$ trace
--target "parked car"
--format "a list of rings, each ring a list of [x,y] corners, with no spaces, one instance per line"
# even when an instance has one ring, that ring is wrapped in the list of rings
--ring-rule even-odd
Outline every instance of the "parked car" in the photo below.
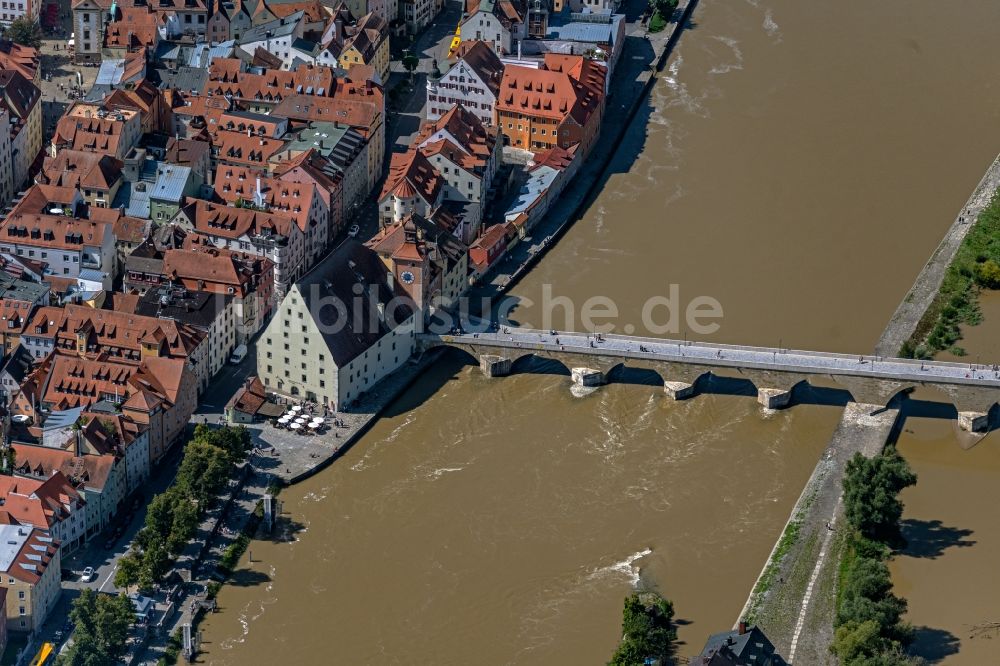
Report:
[[[81,575],[81,580],[84,582],[90,582],[94,579],[95,575],[95,571],[93,567],[86,567],[83,571]]]
[[[349,236],[353,238],[355,237],[359,234],[360,230],[360,229],[359,225],[355,224],[349,228]]]
[[[247,346],[243,344],[236,346],[230,358],[230,364],[237,365],[241,363],[247,355],[248,351]]]

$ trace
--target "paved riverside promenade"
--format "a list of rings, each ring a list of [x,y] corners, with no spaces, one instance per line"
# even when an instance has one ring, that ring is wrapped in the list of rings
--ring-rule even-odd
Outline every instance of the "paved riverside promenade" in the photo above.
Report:
[[[507,328],[499,331],[450,335],[421,334],[420,339],[427,346],[438,344],[475,347],[477,351],[512,350],[518,355],[536,352],[579,354],[587,356],[650,360],[722,368],[767,370],[800,374],[837,375],[920,383],[933,383],[1000,388],[1000,373],[989,366],[973,366],[969,364],[853,355],[808,351],[614,335],[604,335],[599,339],[584,333],[560,332],[555,333],[523,328]]]
[[[938,294],[946,272],[966,236],[982,211],[989,203],[1000,187],[1000,154],[991,164],[977,186],[955,218],[938,247],[926,264],[894,313],[876,345],[875,350],[878,355],[898,355],[903,344],[913,336]]]
[[[851,402],[847,404],[836,429],[793,509],[782,535],[794,527],[797,537],[781,558],[776,557],[779,537],[739,617],[759,625],[788,663],[835,666],[838,660],[828,651],[832,640],[837,571],[844,543],[842,536],[842,484],[847,461],[857,452],[870,457],[881,451],[897,422],[900,410]]]
[[[626,34],[622,52],[612,76],[600,134],[593,149],[578,171],[536,226],[522,239],[509,249],[504,257],[468,294],[471,298],[494,297],[508,291],[555,245],[555,241],[577,220],[583,216],[594,197],[601,191],[611,162],[620,149],[626,133],[643,107],[670,53],[686,26],[697,4],[697,0],[680,0],[672,21],[662,32],[650,33],[639,19],[647,5],[646,0],[625,0],[619,11],[627,15]]]

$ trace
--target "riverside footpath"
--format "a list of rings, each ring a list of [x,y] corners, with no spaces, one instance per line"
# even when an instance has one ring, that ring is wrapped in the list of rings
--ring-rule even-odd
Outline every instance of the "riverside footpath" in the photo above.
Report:
[[[898,404],[888,408],[849,402],[824,453],[808,481],[745,604],[737,619],[759,624],[788,662],[836,666],[836,659],[829,649],[833,639],[838,573],[846,541],[838,532],[843,522],[842,485],[846,462],[857,452],[869,457],[878,454],[890,440],[899,424]],[[1000,186],[1000,158],[998,154],[952,223],[941,242],[894,313],[876,345],[876,355],[896,356],[905,341],[912,337],[937,296],[946,272],[966,235]]]
[[[572,181],[568,184],[543,218],[530,233],[509,250],[503,260],[478,284],[470,290],[468,296],[475,301],[482,298],[494,298],[508,291],[532,268],[563,233],[583,215],[593,200],[600,192],[610,164],[627,130],[636,118],[694,10],[698,0],[681,0],[670,23],[662,32],[652,33],[638,20],[647,4],[646,0],[626,0],[622,7],[628,18],[626,40],[612,79],[600,135],[592,151]]]
[[[1000,154],[991,164],[973,192],[958,213],[941,242],[924,267],[893,315],[876,345],[875,353],[884,356],[897,356],[904,343],[912,337],[937,296],[948,268],[954,259],[959,248],[980,214],[1000,187]]]
[[[832,641],[838,569],[844,543],[837,533],[842,520],[842,484],[847,461],[857,452],[870,457],[876,455],[890,438],[899,416],[899,409],[851,402],[846,405],[839,424],[793,509],[787,523],[762,570],[738,619],[759,625],[789,663],[836,666],[836,658],[828,651]]]

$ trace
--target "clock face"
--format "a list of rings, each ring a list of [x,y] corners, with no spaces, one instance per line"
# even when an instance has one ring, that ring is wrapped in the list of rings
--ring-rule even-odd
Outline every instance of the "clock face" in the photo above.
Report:
[[[415,277],[413,273],[409,271],[403,271],[400,276],[402,281],[407,284],[413,284]]]

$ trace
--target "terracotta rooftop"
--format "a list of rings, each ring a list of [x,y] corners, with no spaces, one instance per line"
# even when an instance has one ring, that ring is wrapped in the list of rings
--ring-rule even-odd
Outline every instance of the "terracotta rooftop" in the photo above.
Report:
[[[421,152],[412,149],[404,153],[393,153],[391,160],[389,174],[377,200],[381,201],[391,194],[401,198],[408,198],[419,195],[432,206],[436,204],[443,184],[443,179],[439,173]]]
[[[29,335],[53,339],[57,348],[77,350],[79,336],[85,336],[88,351],[94,353],[109,353],[113,357],[122,357],[136,361],[140,359],[143,345],[155,345],[161,353],[174,358],[187,358],[205,337],[203,332],[172,320],[160,319],[111,310],[96,309],[83,305],[68,304],[64,307],[42,307],[36,311],[27,329]]]
[[[27,80],[33,81],[38,70],[40,62],[40,55],[38,50],[28,46],[21,45],[9,40],[3,39],[0,43],[0,69],[16,70]]]
[[[511,112],[551,118],[561,121],[570,116],[582,127],[603,101],[603,70],[581,56],[559,56],[551,59],[546,53],[545,68],[538,69],[515,65],[507,66],[504,71],[496,108]]]
[[[67,149],[58,152],[55,157],[46,157],[43,168],[43,174],[50,184],[70,188],[95,189],[109,191],[115,183],[121,180],[122,174],[123,162],[112,155]]]
[[[383,108],[381,95],[373,96],[371,101],[360,101],[353,99],[311,97],[306,95],[295,94],[286,97],[271,111],[272,115],[303,121],[318,121],[335,122],[354,127],[366,138],[370,138],[370,131],[381,117]]]
[[[220,130],[215,135],[213,142],[214,147],[218,149],[217,156],[221,163],[249,166],[261,169],[265,168],[270,158],[284,147],[284,141],[262,136],[249,136],[244,132],[224,131]]]
[[[287,216],[243,208],[237,208],[200,200],[185,208],[193,222],[196,233],[205,235],[236,239],[245,236],[277,236],[289,238],[294,222]]]
[[[470,171],[480,170],[484,168],[496,148],[497,136],[496,131],[490,132],[475,115],[459,104],[454,106],[443,116],[436,121],[424,124],[413,143],[426,155],[443,154],[446,158]]]
[[[4,242],[56,249],[80,251],[85,247],[97,247],[102,246],[107,235],[111,233],[110,225],[92,220],[70,218],[64,215],[36,214],[9,215],[0,225],[0,242]]]
[[[257,186],[259,181],[261,192],[260,202],[268,212],[290,217],[303,232],[308,232],[309,214],[312,208],[316,186],[310,183],[284,182],[279,178],[258,177],[248,169],[220,165],[216,173],[215,192],[218,197],[227,203],[234,204],[238,201],[257,202]]]

